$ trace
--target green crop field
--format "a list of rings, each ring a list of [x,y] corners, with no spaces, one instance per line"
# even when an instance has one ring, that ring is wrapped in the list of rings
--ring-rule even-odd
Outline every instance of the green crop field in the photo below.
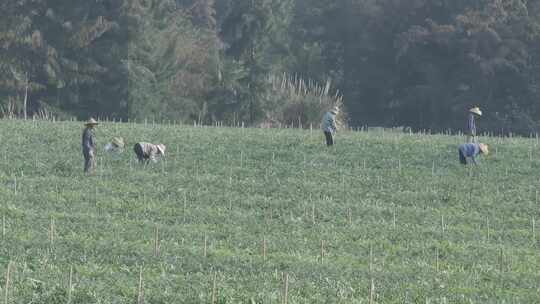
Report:
[[[399,303],[540,303],[540,254],[539,213],[540,146],[537,138],[481,138],[490,145],[491,155],[480,158],[480,166],[467,168],[458,164],[457,147],[464,139],[456,136],[411,134],[394,131],[345,132],[338,134],[336,147],[326,149],[320,130],[223,128],[149,124],[102,123],[96,131],[99,147],[98,169],[92,177],[82,175],[83,158],[80,148],[82,123],[2,120],[0,124],[0,212],[1,222],[0,277],[0,303]],[[146,167],[137,164],[131,147],[138,140],[167,144],[165,160]],[[128,147],[119,159],[105,153],[102,148],[114,136],[123,136]]]

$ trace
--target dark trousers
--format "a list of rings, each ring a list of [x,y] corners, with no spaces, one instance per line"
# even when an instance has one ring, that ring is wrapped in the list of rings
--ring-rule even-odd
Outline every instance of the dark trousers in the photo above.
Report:
[[[461,149],[459,149],[459,159],[461,164],[466,165],[467,165],[467,160]]]
[[[84,163],[84,172],[87,173],[91,172],[94,168],[95,164],[95,157],[94,159],[95,152],[91,151],[84,151],[83,149],[83,155],[85,160]]]
[[[324,130],[325,139],[326,137],[326,142],[327,146],[332,146],[334,143],[333,134],[331,132],[325,131]]]
[[[147,162],[149,159],[149,155],[145,154],[142,147],[139,143],[138,143],[134,145],[134,151],[136,155],[139,162]]]

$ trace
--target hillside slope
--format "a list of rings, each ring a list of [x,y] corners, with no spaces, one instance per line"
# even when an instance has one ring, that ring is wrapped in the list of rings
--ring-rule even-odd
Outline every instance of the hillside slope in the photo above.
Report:
[[[537,139],[484,138],[493,152],[477,167],[467,169],[458,164],[457,146],[464,138],[438,135],[412,135],[394,132],[344,132],[338,135],[336,147],[327,150],[319,131],[247,129],[104,123],[97,128],[100,161],[95,176],[82,175],[81,124],[69,122],[25,122],[0,120],[0,212],[2,219],[2,245],[0,249],[1,286],[3,295],[8,264],[11,260],[8,296],[10,303],[89,303],[133,303],[140,297],[146,303],[224,303],[282,303],[286,288],[288,303],[367,303],[371,295],[376,303],[528,303],[539,302],[540,258],[536,221],[540,219],[538,189],[540,150]],[[144,168],[136,164],[131,148],[136,140],[165,143],[169,149],[164,161]],[[101,147],[114,136],[124,136],[128,149],[118,160],[104,153]],[[72,266],[71,290],[69,281]]]

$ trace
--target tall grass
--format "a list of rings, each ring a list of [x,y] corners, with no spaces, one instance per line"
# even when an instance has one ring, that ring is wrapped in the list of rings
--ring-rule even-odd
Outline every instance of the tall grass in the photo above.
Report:
[[[306,80],[297,76],[286,75],[285,73],[281,75],[269,75],[268,80],[271,88],[265,97],[266,109],[266,119],[263,125],[268,127],[277,126],[291,126],[303,128],[318,127],[321,121],[322,115],[327,111],[335,106],[342,108],[338,117],[339,122],[343,127],[346,123],[346,112],[343,107],[343,97],[338,90],[333,90],[330,79],[323,85],[311,80]]]

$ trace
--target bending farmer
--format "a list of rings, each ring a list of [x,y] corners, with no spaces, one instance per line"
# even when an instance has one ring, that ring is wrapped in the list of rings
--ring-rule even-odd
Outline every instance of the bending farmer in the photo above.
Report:
[[[472,162],[472,163],[477,164],[476,159],[477,156],[481,154],[487,155],[489,153],[488,146],[482,143],[477,144],[475,143],[466,143],[459,146],[459,155],[460,163],[464,165],[468,165],[468,159],[470,158]]]
[[[143,142],[139,142],[134,145],[134,151],[139,161],[139,162],[143,162],[147,163],[150,159],[153,163],[157,162],[156,157],[160,156],[164,156],[166,146],[162,144],[157,144],[157,145],[149,143]]]
[[[118,154],[123,152],[124,146],[125,146],[124,141],[122,137],[114,137],[111,142],[106,144],[104,148],[106,150],[104,151],[110,152],[114,154]]]

